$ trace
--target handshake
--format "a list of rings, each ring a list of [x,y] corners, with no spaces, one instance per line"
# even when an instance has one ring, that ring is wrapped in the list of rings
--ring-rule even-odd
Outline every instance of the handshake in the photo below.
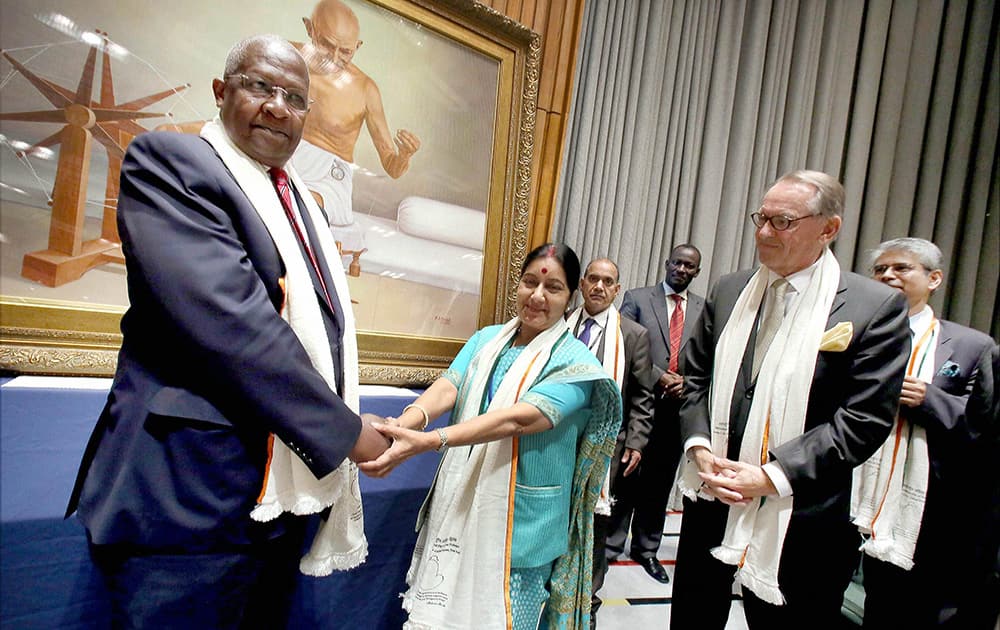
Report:
[[[441,438],[437,432],[426,433],[401,427],[396,422],[396,418],[384,418],[375,414],[365,413],[360,415],[362,420],[362,430],[349,456],[365,474],[374,477],[385,477],[399,464],[413,456],[431,450],[437,450],[441,443]]]

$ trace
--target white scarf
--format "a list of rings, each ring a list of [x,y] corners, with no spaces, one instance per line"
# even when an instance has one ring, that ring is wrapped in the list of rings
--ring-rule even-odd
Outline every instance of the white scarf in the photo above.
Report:
[[[403,607],[410,614],[403,630],[506,629],[510,618],[508,585],[513,508],[513,494],[516,472],[515,457],[519,443],[515,437],[475,445],[450,448],[445,452],[429,498],[425,503],[426,513],[418,517],[419,534],[406,580],[409,588],[403,595]],[[497,389],[487,410],[506,409],[515,404],[537,379],[548,362],[554,345],[567,330],[565,321],[561,318],[551,328],[539,334],[521,351]],[[454,410],[453,423],[462,422],[480,416],[480,403],[489,384],[492,368],[500,354],[517,332],[520,322],[515,316],[474,357],[467,368],[473,379],[459,391],[460,408]]]
[[[604,333],[603,350],[602,356],[598,357],[601,361],[604,369],[615,381],[619,389],[624,396],[623,386],[625,365],[626,361],[623,336],[621,329],[621,315],[612,303],[607,310],[606,329]],[[611,507],[614,501],[610,493],[610,465],[609,470],[605,472],[605,478],[594,510],[596,514],[610,516],[611,512]],[[576,330],[584,311],[582,305],[571,313],[567,321],[567,325],[571,331]],[[609,337],[614,333],[614,343],[609,343]],[[623,399],[623,414],[628,412]]]
[[[893,429],[886,441],[870,459],[854,470],[851,512],[853,521],[866,537],[860,549],[872,557],[908,570],[912,568],[914,554],[925,504],[930,468],[926,429],[906,420],[902,412],[897,415]],[[929,384],[934,376],[935,352],[940,332],[940,323],[933,317],[927,329],[921,332],[912,348],[906,374]]]
[[[277,436],[273,436],[272,450],[263,495],[250,515],[254,520],[266,522],[286,511],[301,515],[317,513],[333,505],[328,519],[323,521],[308,553],[300,562],[300,571],[309,575],[321,576],[355,567],[364,561],[367,552],[357,468],[349,459],[321,479],[317,479],[308,468]],[[233,143],[217,117],[202,128],[201,136],[211,144],[255,208],[274,241],[285,268],[285,304],[281,313],[305,349],[313,365],[333,391],[337,391],[336,375],[318,299],[305,260],[266,168],[250,158]],[[358,356],[354,319],[346,280],[333,238],[328,230],[316,229],[317,236],[335,287],[344,321],[343,340],[344,403],[356,413],[359,408]],[[303,193],[302,198],[314,226],[325,226],[326,222],[311,195]],[[299,191],[307,190],[295,170],[287,165],[288,178]]]
[[[786,315],[772,341],[760,368],[740,450],[740,461],[759,466],[766,462],[768,448],[785,443],[803,434],[810,390],[821,340],[840,278],[840,268],[833,254],[827,249],[795,308]],[[785,603],[778,584],[778,570],[784,538],[793,509],[793,497],[768,496],[765,501],[759,496],[746,505],[730,507],[722,544],[711,551],[720,561],[740,567],[737,576],[740,583],[766,602],[776,605]],[[768,281],[768,269],[760,267],[740,294],[716,348],[710,397],[711,439],[713,453],[720,458],[727,455],[731,398],[746,349]],[[687,461],[679,483],[681,491],[690,499],[697,500],[700,481],[694,461]]]

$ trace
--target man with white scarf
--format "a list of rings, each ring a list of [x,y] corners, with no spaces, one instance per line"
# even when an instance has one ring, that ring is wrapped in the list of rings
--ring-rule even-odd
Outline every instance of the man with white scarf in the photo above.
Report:
[[[594,531],[593,590],[591,605],[591,628],[596,627],[596,614],[602,602],[596,593],[602,586],[608,570],[608,560],[604,551],[612,502],[620,481],[635,472],[640,463],[652,426],[652,376],[649,349],[648,331],[642,326],[620,315],[613,302],[620,290],[618,266],[608,258],[600,258],[589,262],[579,283],[584,303],[568,315],[568,325],[575,336],[585,342],[617,384],[622,393],[622,423],[608,473],[595,509]]]
[[[841,227],[845,193],[837,179],[817,171],[795,171],[780,178],[766,193],[758,210],[752,213],[761,267],[721,277],[714,287],[685,354],[688,391],[680,416],[686,459],[679,482],[685,498],[671,609],[671,628],[725,628],[734,574],[742,587],[745,614],[750,628],[796,628],[833,626],[839,616],[844,591],[856,566],[858,540],[849,515],[852,470],[884,443],[895,418],[909,344],[905,302],[898,293],[856,274],[842,271],[828,247]]]
[[[346,280],[324,216],[288,162],[299,141],[308,108],[309,78],[305,61],[289,43],[276,36],[256,36],[239,42],[228,54],[224,74],[211,85],[220,114],[197,135],[168,132],[144,133],[131,142],[123,163],[117,219],[126,263],[130,305],[122,320],[123,342],[109,399],[88,444],[66,515],[77,509],[87,531],[92,557],[107,584],[114,626],[172,628],[284,627],[297,568],[316,575],[362,563],[366,550],[355,462],[375,458],[388,446],[384,438],[358,416],[357,348]],[[299,514],[328,513],[308,557],[299,562],[305,527]]]
[[[987,417],[969,411],[970,394],[977,390],[989,408],[995,395],[991,361],[996,345],[987,334],[937,317],[928,302],[944,281],[941,249],[922,238],[899,238],[881,243],[871,254],[871,277],[901,292],[907,299],[913,344],[900,397],[900,412],[892,433],[873,458],[855,471],[855,521],[865,536],[863,566],[865,597],[864,628],[932,628],[948,622],[956,613],[966,592],[974,589],[967,570],[976,562],[975,533],[986,520],[989,507],[989,480],[976,453],[983,451],[991,429]]]

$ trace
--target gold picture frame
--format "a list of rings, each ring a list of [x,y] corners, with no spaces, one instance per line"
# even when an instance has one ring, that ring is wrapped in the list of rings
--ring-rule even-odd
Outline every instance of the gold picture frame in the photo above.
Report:
[[[470,0],[347,0],[354,4],[365,4],[399,17],[401,28],[418,28],[451,42],[458,51],[470,51],[496,64],[496,101],[490,158],[488,189],[477,328],[513,317],[515,292],[529,237],[531,170],[540,61],[540,36],[496,11]],[[120,340],[119,321],[125,307],[82,301],[9,294],[0,295],[0,369],[9,373],[110,376],[114,371]],[[465,339],[361,329],[359,337],[362,382],[398,385],[425,385],[433,381],[447,365],[464,343]],[[107,230],[108,214],[106,210],[102,228]],[[117,272],[123,285],[125,273]],[[175,15],[189,15],[178,9]]]

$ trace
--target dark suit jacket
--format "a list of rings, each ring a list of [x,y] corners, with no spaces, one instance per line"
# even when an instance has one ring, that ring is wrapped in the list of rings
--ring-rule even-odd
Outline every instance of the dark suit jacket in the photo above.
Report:
[[[654,385],[668,368],[670,358],[669,337],[669,319],[666,302],[666,296],[661,282],[651,286],[629,290],[625,293],[620,311],[622,315],[644,326],[649,332],[650,355]],[[690,338],[704,305],[704,298],[688,290],[684,325],[680,350],[682,361],[685,346]]]
[[[996,345],[987,334],[941,319],[941,328],[934,358],[934,375],[926,390],[925,401],[917,408],[900,408],[904,417],[926,429],[931,470],[925,507],[915,558],[918,568],[934,571],[943,563],[952,565],[952,576],[966,560],[972,562],[974,537],[955,536],[955,528],[974,527],[986,518],[991,487],[981,459],[971,454],[984,452],[991,429],[989,419],[983,414],[967,409],[973,390],[986,408],[991,406],[996,394],[991,361]]]
[[[894,421],[910,346],[906,303],[901,292],[853,273],[842,271],[840,284],[830,311],[827,329],[841,322],[852,321],[854,330],[850,345],[844,352],[819,352],[802,436],[770,449],[772,460],[777,462],[789,480],[795,497],[793,518],[804,515],[829,516],[849,527],[849,502],[853,468],[866,460],[886,439]],[[722,277],[715,286],[685,352],[687,392],[680,414],[682,438],[684,442],[696,434],[710,439],[709,392],[716,344],[737,300],[753,271],[743,271]],[[732,398],[729,442],[731,459],[737,455],[753,393],[750,375],[755,333],[750,338]]]
[[[210,145],[197,136],[157,132],[141,135],[131,143],[122,166],[118,221],[126,262],[130,306],[122,320],[123,343],[111,392],[84,458],[78,481],[80,518],[95,544],[124,543],[144,548],[196,551],[244,544],[275,535],[281,525],[255,523],[248,517],[262,486],[270,432],[280,437],[320,477],[335,469],[347,455],[360,433],[360,421],[312,366],[303,346],[279,313],[283,298],[278,282],[285,272],[271,237],[250,202]],[[324,307],[327,330],[339,333],[337,317]],[[338,362],[340,336],[332,336],[331,351]]]
[[[626,447],[641,452],[647,444],[652,426],[653,406],[649,351],[648,332],[644,327],[622,316],[621,323],[626,364],[624,374],[622,391],[623,409],[623,421],[611,462],[610,478],[614,480],[620,467],[622,455]],[[596,356],[603,356],[604,348],[608,336],[604,334],[596,350]]]

